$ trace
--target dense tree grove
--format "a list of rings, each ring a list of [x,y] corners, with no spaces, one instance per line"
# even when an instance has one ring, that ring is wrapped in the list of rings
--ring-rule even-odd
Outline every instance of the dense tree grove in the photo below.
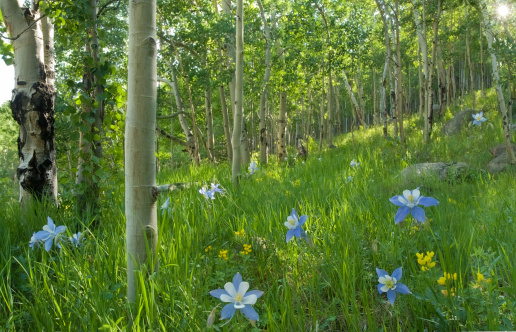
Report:
[[[239,184],[250,164],[292,166],[292,150],[305,160],[308,154],[335,148],[335,137],[346,132],[353,136],[368,128],[382,126],[384,139],[407,147],[407,132],[417,130],[425,145],[440,139],[435,123],[450,115],[451,107],[499,113],[508,162],[516,165],[516,156],[510,144],[513,139],[513,111],[516,100],[516,40],[516,7],[503,7],[496,0],[246,0],[136,0],[0,0],[2,38],[0,48],[5,63],[16,68],[11,101],[0,109],[0,130],[18,137],[17,143],[0,135],[2,146],[8,146],[0,163],[16,170],[22,207],[34,198],[74,209],[75,226],[102,227],[103,203],[115,196],[115,188],[125,182],[125,203],[128,293],[129,303],[137,301],[137,293],[149,285],[135,271],[144,266],[149,275],[156,271],[158,244],[158,195],[188,184],[155,183],[160,170],[228,163],[231,167],[233,190],[238,194]],[[491,110],[478,108],[489,89],[495,90],[497,105]],[[411,117],[418,117],[413,129],[404,126]],[[291,219],[298,221],[294,210]],[[236,285],[242,280],[235,275]]]

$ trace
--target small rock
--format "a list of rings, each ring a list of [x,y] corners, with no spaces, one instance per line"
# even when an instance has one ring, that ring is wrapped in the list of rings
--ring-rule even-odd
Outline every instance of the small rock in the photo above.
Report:
[[[467,168],[467,164],[462,162],[454,163],[447,163],[439,162],[437,163],[423,163],[411,165],[404,169],[401,173],[402,179],[407,180],[417,179],[425,177],[436,177],[443,181],[448,179],[449,172],[451,167],[455,172],[460,172]]]
[[[509,158],[507,152],[503,152],[495,158],[489,162],[487,166],[486,165],[486,170],[490,173],[498,173],[504,171],[509,164]]]
[[[492,157],[497,157],[503,153],[505,153],[507,152],[506,147],[506,143],[502,143],[497,145],[490,150],[490,153],[494,156]],[[513,143],[511,143],[512,148],[515,153],[516,153],[516,145]]]
[[[456,114],[454,118],[450,120],[443,126],[442,131],[443,134],[448,136],[450,135],[454,135],[460,132],[464,126],[473,121],[473,115],[479,113],[479,110],[465,109]]]

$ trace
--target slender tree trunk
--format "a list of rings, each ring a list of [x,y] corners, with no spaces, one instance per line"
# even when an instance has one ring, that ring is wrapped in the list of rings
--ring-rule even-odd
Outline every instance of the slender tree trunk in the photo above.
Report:
[[[479,0],[480,11],[482,13],[484,25],[484,30],[488,44],[488,51],[491,57],[492,66],[495,89],[497,93],[498,103],[501,115],[503,127],[503,133],[505,138],[506,148],[510,163],[516,164],[516,157],[511,146],[511,141],[509,125],[508,114],[502,88],[500,82],[500,78],[498,70],[498,64],[495,52],[493,48],[493,34],[486,6],[484,0]]]
[[[377,88],[376,75],[376,71],[373,67],[372,71],[373,75],[373,124],[374,126],[378,125],[378,116],[377,97]]]
[[[154,135],[155,130],[157,93],[156,88],[156,0],[129,1],[129,38],[128,73],[127,112],[125,126],[125,203],[127,258],[127,295],[129,303],[135,303],[137,296],[137,284],[136,271],[143,265],[152,268],[157,265],[155,254],[158,238],[156,201],[157,197],[155,166]]]
[[[172,87],[174,95],[176,102],[176,106],[178,114],[178,118],[181,126],[185,135],[187,146],[187,150],[189,153],[192,160],[196,165],[200,165],[200,159],[199,152],[196,148],[194,141],[194,136],[192,131],[189,126],[184,113],[184,108],[178,85],[176,76],[175,69],[172,64],[168,63],[170,71],[172,78],[172,82],[162,78],[157,79],[168,84]]]
[[[322,150],[324,133],[324,83],[325,81],[324,77],[324,73],[322,76],[322,84],[320,109],[319,118],[319,152],[323,151]]]
[[[206,122],[206,128],[207,142],[207,146],[209,151],[208,155],[211,156],[211,162],[215,162],[214,147],[214,143],[213,120],[213,116],[211,102],[211,87],[209,83],[209,78],[208,80],[208,84],[205,88],[205,100]]]
[[[330,64],[329,71],[328,86],[327,107],[327,116],[328,120],[327,129],[327,138],[328,142],[327,143],[330,148],[334,147],[333,142],[333,112],[332,108],[333,92],[332,75],[331,70],[331,66]]]
[[[399,20],[399,7],[398,0],[395,1],[396,21],[396,28],[395,26],[396,34],[396,48],[397,50],[396,71],[397,97],[396,96],[397,103],[397,110],[399,125],[399,130],[401,142],[405,144],[405,139],[403,125],[403,104],[402,97],[403,93],[402,82],[402,76],[401,65],[402,67],[401,58],[400,33]]]
[[[239,177],[241,173],[241,153],[240,140],[243,111],[243,63],[244,41],[244,21],[243,0],[237,0],[236,19],[236,49],[235,90],[234,108],[233,120],[234,120],[232,140],[233,149],[232,172],[232,179],[234,187],[239,185]]]
[[[287,122],[287,95],[286,91],[280,91],[280,103],[278,123],[277,142],[277,148],[278,162],[283,162],[286,155],[286,137],[285,137]]]
[[[339,97],[339,90],[338,86],[334,86],[334,92],[336,109],[335,113],[337,122],[337,129],[338,133],[341,133],[342,132],[341,123],[341,111]]]
[[[44,45],[52,44],[51,40],[44,40],[44,35],[40,18],[39,6],[35,2],[31,9],[20,6],[17,0],[1,0],[0,5],[4,22],[11,38],[18,37],[12,41],[14,52],[14,64],[16,81],[11,100],[11,108],[13,117],[20,127],[18,142],[18,148],[19,164],[17,170],[20,192],[20,202],[27,201],[33,196],[39,199],[45,198],[57,203],[57,177],[54,120],[54,113],[55,91],[53,82],[54,74],[53,46],[46,53]],[[47,38],[51,36],[51,24],[47,20]]]
[[[345,71],[343,71],[343,76],[348,93],[355,109],[355,112],[352,114],[356,113],[356,115],[361,123],[362,124],[366,123],[365,122],[362,111],[361,112],[360,107],[355,97],[347,78]]]
[[[480,36],[479,40],[480,48],[480,56],[481,76],[481,96],[482,98],[486,98],[485,90],[484,85],[485,70],[483,53],[483,40],[482,35],[483,37],[482,28],[482,21],[480,24],[480,32],[479,36]]]
[[[380,12],[383,23],[384,30],[385,46],[386,50],[385,63],[383,72],[382,77],[382,82],[380,96],[380,111],[383,115],[383,130],[384,138],[387,139],[388,135],[387,127],[388,123],[387,101],[386,96],[387,74],[390,67],[390,37],[388,25],[387,20],[385,16],[385,11],[382,4],[379,0],[375,0],[375,1]]]
[[[241,151],[241,159],[242,163],[240,163],[244,166],[250,164],[250,158],[249,143],[247,131],[247,120],[245,114],[242,114],[242,118],[241,145],[240,143]]]
[[[361,121],[364,128],[365,129],[367,129],[366,115],[365,100],[363,90],[363,85],[361,79],[362,76],[360,66],[357,66],[356,81],[355,79],[356,84],[358,97],[359,97],[360,107],[361,112],[363,121]]]
[[[232,154],[231,131],[227,105],[225,92],[224,85],[220,85],[219,88],[219,93],[221,104],[221,108],[223,119],[225,137],[227,154],[228,156],[228,160],[232,161]]]
[[[470,46],[470,31],[468,23],[468,17],[467,6],[465,6],[464,10],[466,25],[466,55],[469,69],[470,79],[470,86],[472,102],[472,109],[475,109],[475,98],[474,79],[473,64],[471,59]]]

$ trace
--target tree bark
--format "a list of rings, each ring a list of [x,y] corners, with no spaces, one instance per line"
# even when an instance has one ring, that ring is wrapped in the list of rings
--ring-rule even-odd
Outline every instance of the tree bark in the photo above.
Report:
[[[464,10],[465,14],[466,28],[466,54],[468,62],[469,71],[470,77],[470,88],[471,92],[472,104],[471,108],[475,110],[475,98],[474,79],[473,64],[471,59],[470,44],[470,31],[468,23],[468,17],[467,6],[465,6]]]
[[[211,162],[215,162],[214,147],[214,143],[213,120],[213,116],[211,102],[211,88],[210,83],[205,88],[205,101],[206,123],[207,146],[209,151],[209,156],[211,156]],[[208,81],[209,82],[209,78]]]
[[[158,238],[156,201],[157,197],[154,140],[157,95],[156,86],[156,0],[140,0],[129,2],[129,38],[128,73],[127,112],[125,126],[125,204],[126,226],[127,260],[127,295],[129,303],[135,303],[137,296],[137,284],[136,271],[145,265],[152,270],[157,262],[155,254]]]
[[[399,18],[399,1],[397,0],[395,1],[396,21],[396,47],[397,53],[396,74],[397,94],[396,98],[397,102],[397,112],[399,124],[399,130],[401,142],[405,144],[405,138],[403,126],[403,103],[402,99],[403,91],[402,85],[401,56],[400,35]]]
[[[18,150],[19,162],[17,173],[20,191],[20,202],[29,201],[31,197],[53,201],[57,206],[57,179],[54,116],[54,108],[55,100],[53,46],[46,53],[44,45],[51,45],[51,23],[47,21],[47,33],[43,33],[40,18],[41,14],[37,5],[31,6],[34,8],[21,7],[17,0],[1,0],[0,7],[10,37],[20,36],[12,41],[14,53],[15,84],[10,105],[13,117],[19,126]],[[44,35],[49,39],[45,40]]]
[[[484,30],[488,44],[488,51],[491,57],[492,66],[495,88],[497,95],[498,103],[501,115],[503,127],[503,132],[505,140],[507,153],[511,164],[516,164],[516,157],[511,146],[511,139],[508,118],[508,114],[502,88],[500,82],[500,78],[498,70],[498,64],[495,52],[493,48],[493,42],[494,38],[485,2],[484,0],[479,0],[479,8],[483,16]]]
[[[360,107],[355,97],[347,78],[345,71],[343,71],[343,76],[348,93],[355,109],[355,112],[361,123],[362,124],[364,125],[365,122],[363,116],[362,112],[360,109]]]
[[[242,122],[243,106],[243,76],[244,72],[243,69],[244,35],[244,21],[243,0],[237,0],[236,21],[236,55],[235,78],[235,88],[234,111],[233,118],[234,122],[232,140],[233,149],[232,172],[232,179],[234,187],[239,185],[239,179],[241,172],[241,154],[240,139]]]

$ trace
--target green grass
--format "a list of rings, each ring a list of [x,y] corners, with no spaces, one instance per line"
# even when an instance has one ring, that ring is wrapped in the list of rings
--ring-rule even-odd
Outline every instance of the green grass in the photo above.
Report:
[[[57,223],[69,226],[69,234],[86,228],[90,221],[80,221],[74,217],[73,209],[65,204],[59,209],[37,205],[21,211],[12,192],[1,194],[8,202],[0,212],[0,330],[13,331],[188,331],[205,330],[209,313],[221,301],[208,295],[210,290],[222,288],[238,271],[252,287],[265,292],[254,307],[261,316],[255,328],[269,331],[438,330],[514,330],[516,307],[515,283],[516,279],[516,194],[514,169],[502,174],[491,175],[482,170],[490,159],[488,149],[502,140],[499,115],[487,112],[489,126],[466,128],[459,136],[434,139],[427,145],[423,145],[420,121],[406,120],[407,148],[395,140],[383,140],[381,127],[337,137],[336,148],[319,154],[312,150],[305,164],[298,161],[290,168],[273,163],[261,167],[254,176],[242,178],[240,190],[233,190],[229,165],[190,167],[159,173],[158,183],[189,182],[220,183],[227,193],[212,201],[204,200],[196,187],[171,194],[172,210],[159,218],[159,273],[139,273],[141,296],[133,309],[125,302],[125,226],[122,185],[102,207],[101,226],[86,237],[82,247],[32,251],[27,247],[31,235],[45,224],[47,215]],[[409,219],[400,227],[393,222],[397,207],[389,202],[389,198],[417,185],[421,186],[422,195],[436,198],[441,204],[424,209],[429,219],[418,231],[411,227]],[[403,183],[397,176],[405,166],[424,161],[465,161],[471,166],[466,173],[450,177],[447,181],[424,180],[421,184]],[[375,267],[391,272],[400,266],[404,268],[402,281],[412,291],[412,295],[398,294],[394,307],[389,305],[384,294],[378,294]],[[297,239],[285,244],[286,228],[283,224],[292,209],[309,218],[304,227],[313,244]],[[239,312],[229,324],[222,326],[219,306],[214,330],[252,330],[252,324]],[[421,271],[415,254],[433,250],[436,266],[425,272]],[[436,283],[444,271],[457,274],[457,280],[445,287]],[[483,290],[472,287],[477,271],[484,275]],[[244,244],[252,244],[250,255],[240,254]],[[350,169],[349,164],[353,158],[361,163],[359,169]],[[218,257],[219,250],[228,250],[228,260]],[[453,291],[455,296],[444,296],[440,290]],[[234,234],[244,228],[245,237]],[[442,125],[436,124],[435,137]],[[166,200],[159,197],[158,207]]]

